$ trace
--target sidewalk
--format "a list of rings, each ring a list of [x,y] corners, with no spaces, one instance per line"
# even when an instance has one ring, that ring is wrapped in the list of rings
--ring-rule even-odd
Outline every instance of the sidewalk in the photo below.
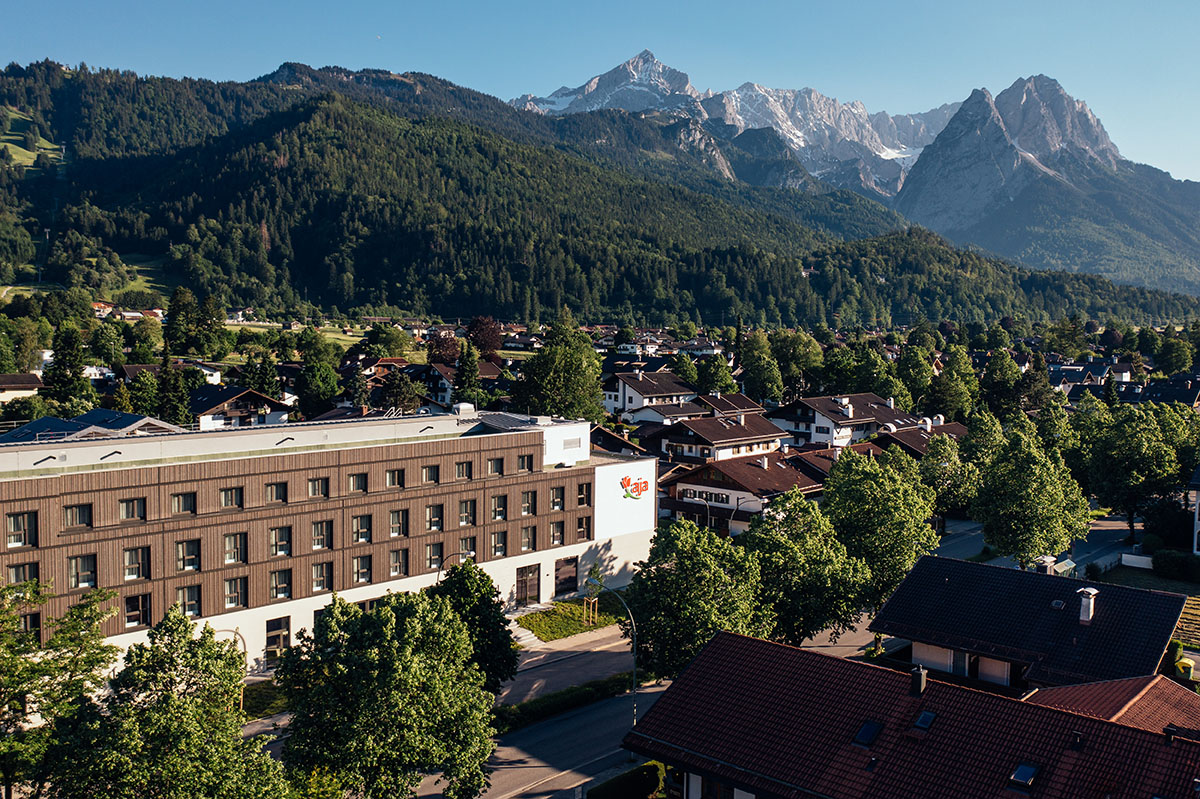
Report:
[[[504,685],[496,701],[509,704],[516,704],[576,685],[627,671],[633,668],[629,642],[624,639],[617,624],[605,627],[549,642],[541,642],[535,638],[521,651],[517,676]]]

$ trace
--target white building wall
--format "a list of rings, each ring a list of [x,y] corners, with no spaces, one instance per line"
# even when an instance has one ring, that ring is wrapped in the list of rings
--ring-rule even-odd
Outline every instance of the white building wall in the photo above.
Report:
[[[978,673],[979,679],[996,684],[1006,686],[1010,684],[1010,666],[1008,662],[980,656],[978,660]]]
[[[946,672],[952,672],[953,664],[953,650],[917,642],[912,643],[912,660],[914,664],[922,665],[928,668]]]
[[[543,459],[544,469],[548,470],[559,464],[571,466],[588,458],[590,451],[590,422],[578,422],[569,424],[548,424],[541,429],[543,436]]]

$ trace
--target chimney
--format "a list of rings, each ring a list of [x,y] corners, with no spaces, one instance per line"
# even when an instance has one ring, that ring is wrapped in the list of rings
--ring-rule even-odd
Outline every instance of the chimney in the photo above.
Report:
[[[745,417],[744,413],[737,413],[737,422],[740,426],[745,424]]]
[[[927,417],[922,417],[918,424],[918,428],[927,432],[932,432],[932,421]]]
[[[781,443],[780,448],[783,455],[786,456],[789,454],[790,449],[790,445],[787,443]]]
[[[945,424],[945,416],[941,414],[936,414],[932,419],[935,426],[940,426]]]
[[[844,405],[844,412],[845,416],[849,418],[853,418],[854,414],[854,410],[853,405],[848,402]]]
[[[1089,625],[1094,617],[1095,609],[1095,599],[1099,592],[1097,589],[1090,587],[1080,588],[1076,593],[1080,596],[1081,601],[1080,612],[1080,623],[1084,625]]]
[[[720,399],[721,395],[721,391],[717,390],[711,393],[715,399]]]
[[[759,458],[759,465],[762,469],[767,470],[768,468],[768,458],[764,455]]]
[[[635,371],[634,372],[637,380],[640,381],[642,380],[642,374],[643,374],[641,369],[635,369]]]
[[[841,448],[835,445],[832,449],[831,461],[835,462],[839,461]]]
[[[887,405],[889,409],[894,409],[895,403],[894,397],[889,397],[887,400]]]
[[[927,679],[927,670],[922,666],[919,665],[911,671],[911,694],[914,696],[919,696],[923,694],[926,687]]]
[[[1054,567],[1056,563],[1056,557],[1053,555],[1044,555],[1035,559],[1037,564],[1036,571],[1043,574],[1054,574]]]

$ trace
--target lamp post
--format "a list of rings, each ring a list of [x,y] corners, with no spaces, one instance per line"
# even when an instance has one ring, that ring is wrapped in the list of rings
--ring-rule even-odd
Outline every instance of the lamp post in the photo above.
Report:
[[[706,507],[706,522],[705,526],[707,530],[711,528],[711,507],[709,501],[706,499],[697,495],[695,498],[704,503]]]
[[[214,630],[214,634],[219,633],[232,633],[241,643],[244,656],[248,659],[248,645],[244,636],[239,629],[235,628],[231,630]],[[239,700],[239,709],[244,711],[244,699],[245,683],[243,678],[241,685],[241,690]]]
[[[637,651],[636,624],[632,613],[624,599],[619,593],[605,586],[600,581],[590,576],[586,578],[586,584],[594,586],[603,591],[607,591],[615,596],[625,609],[631,625],[631,637],[633,660],[632,683],[633,713],[633,726],[636,727],[637,721],[637,710],[636,693],[638,688],[636,659]]]
[[[435,582],[440,584],[440,580],[445,563],[451,558],[457,556],[468,558],[474,558],[476,553],[473,549],[465,552],[461,551],[453,553],[443,558],[439,564],[437,577]]]
[[[733,534],[732,524],[735,520],[736,514],[740,509],[740,505],[744,502],[748,502],[755,498],[751,497],[739,497],[737,500],[736,505],[730,516],[730,525],[729,534],[732,538]]]

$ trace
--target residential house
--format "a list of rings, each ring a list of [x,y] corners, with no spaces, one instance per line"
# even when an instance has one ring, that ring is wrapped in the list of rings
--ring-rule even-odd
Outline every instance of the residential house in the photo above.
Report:
[[[0,374],[0,404],[6,403],[14,399],[36,395],[43,385],[41,379],[37,374],[29,373],[17,373],[13,374]]]
[[[593,425],[590,434],[591,447],[593,451],[622,455],[645,457],[650,454],[645,448],[632,441],[627,437],[601,425]]]
[[[649,372],[640,369],[630,372],[615,373],[602,384],[604,408],[610,413],[622,414],[648,405],[679,403],[695,399],[699,395],[695,387],[669,372]]]
[[[837,446],[845,446],[877,433],[917,427],[921,422],[921,418],[896,408],[893,398],[885,399],[873,393],[855,394],[802,398],[767,412],[766,417],[792,437],[791,443],[801,445],[810,443]]]
[[[930,420],[925,419],[915,428],[881,432],[872,442],[884,450],[891,446],[896,446],[909,455],[918,459],[924,456],[933,437],[937,435],[945,435],[958,442],[967,434],[967,427],[959,423],[933,424]]]
[[[741,393],[729,394],[714,393],[710,395],[699,395],[693,400],[678,403],[662,404],[649,404],[625,413],[623,419],[632,424],[643,424],[647,423],[666,424],[707,415],[714,416],[735,416],[739,414],[763,414],[765,409]]]
[[[712,415],[678,421],[671,424],[642,426],[638,432],[639,442],[660,459],[688,463],[700,463],[774,451],[778,449],[785,434],[760,414],[741,413],[733,416]]]
[[[238,386],[218,386],[206,385],[192,390],[190,397],[190,411],[197,419],[198,429],[202,431],[233,427],[272,425],[285,423],[290,409],[288,405],[254,390]]]

